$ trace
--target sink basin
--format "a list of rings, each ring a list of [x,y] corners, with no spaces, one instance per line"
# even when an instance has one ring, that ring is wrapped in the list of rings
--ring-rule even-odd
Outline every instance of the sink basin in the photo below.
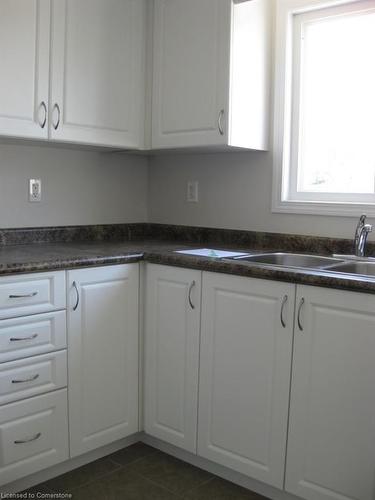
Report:
[[[277,252],[279,253],[273,253],[250,255],[235,258],[234,260],[272,266],[278,266],[294,268],[325,269],[343,263],[343,261],[332,257],[328,257],[302,254],[286,253]]]
[[[330,271],[351,274],[367,276],[375,276],[375,263],[363,262],[342,262],[344,263],[334,265],[328,269]]]

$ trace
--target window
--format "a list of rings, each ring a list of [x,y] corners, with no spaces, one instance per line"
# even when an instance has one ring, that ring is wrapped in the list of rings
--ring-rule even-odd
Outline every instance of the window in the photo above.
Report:
[[[279,40],[277,80],[276,109],[282,110],[275,118],[275,164],[274,207],[275,211],[296,211],[302,213],[321,213],[355,215],[363,208],[375,213],[375,0],[361,0],[349,2],[335,2],[335,6],[327,7],[327,2],[314,2],[278,0],[283,4],[278,16],[278,38],[281,34],[283,40]],[[280,71],[282,63],[285,70]],[[293,11],[293,5],[299,6]],[[301,4],[305,4],[302,11]]]

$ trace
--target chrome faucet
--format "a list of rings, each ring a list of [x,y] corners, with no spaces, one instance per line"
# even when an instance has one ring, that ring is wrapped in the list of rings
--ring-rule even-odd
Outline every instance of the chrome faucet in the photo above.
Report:
[[[360,218],[356,228],[355,236],[354,241],[354,252],[357,257],[364,257],[366,244],[369,233],[373,231],[373,226],[369,224],[366,224],[366,219],[367,217],[364,213]]]

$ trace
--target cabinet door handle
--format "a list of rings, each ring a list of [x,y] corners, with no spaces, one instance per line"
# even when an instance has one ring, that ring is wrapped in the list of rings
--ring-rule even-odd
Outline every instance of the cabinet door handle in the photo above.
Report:
[[[79,292],[76,281],[73,281],[73,286],[76,292],[76,298],[77,296],[76,303],[73,308],[73,311],[76,311],[79,305],[80,301],[80,297]]]
[[[54,129],[57,130],[59,126],[60,123],[61,113],[59,105],[56,102],[53,109],[53,113],[56,110],[58,114],[57,117],[57,122],[53,124]]]
[[[16,440],[15,439],[14,444],[18,445],[19,444],[24,444],[29,443],[35,441],[40,438],[42,434],[40,432],[33,436],[33,437],[21,440]]]
[[[225,115],[225,110],[223,109],[219,112],[218,123],[218,128],[220,135],[224,135],[223,121],[224,113]]]
[[[282,302],[280,313],[280,320],[283,328],[286,328],[286,323],[284,319],[284,312],[285,306],[288,300],[288,296],[286,295],[285,295]]]
[[[193,309],[194,311],[195,307],[195,306],[192,301],[191,297],[192,289],[195,287],[196,283],[197,282],[193,281],[192,282],[190,285],[188,295],[189,304],[192,310]]]
[[[305,300],[306,299],[302,298],[299,304],[297,318],[298,327],[301,332],[303,331],[303,326],[301,322],[301,311],[303,306],[305,302]]]
[[[33,292],[29,294],[13,295],[9,295],[9,299],[13,299],[30,298],[34,297],[39,293],[37,292]]]
[[[32,382],[38,379],[39,378],[39,374],[36,374],[28,379],[18,380],[12,380],[12,384],[18,384]]]
[[[42,122],[39,121],[39,124],[42,129],[44,129],[47,121],[47,107],[45,102],[43,100],[40,105],[39,109],[43,108],[44,112],[44,118]]]
[[[20,338],[14,337],[10,338],[10,342],[15,342],[24,341],[33,340],[37,338],[38,336],[38,334],[34,334],[28,337],[18,337]]]

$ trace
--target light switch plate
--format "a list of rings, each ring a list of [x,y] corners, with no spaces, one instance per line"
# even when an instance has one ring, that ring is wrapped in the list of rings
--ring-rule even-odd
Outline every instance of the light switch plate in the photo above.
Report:
[[[187,201],[190,202],[194,203],[198,203],[199,199],[199,189],[198,182],[196,181],[189,181],[187,185]]]
[[[29,179],[29,201],[32,202],[40,202],[41,200],[41,179]]]

